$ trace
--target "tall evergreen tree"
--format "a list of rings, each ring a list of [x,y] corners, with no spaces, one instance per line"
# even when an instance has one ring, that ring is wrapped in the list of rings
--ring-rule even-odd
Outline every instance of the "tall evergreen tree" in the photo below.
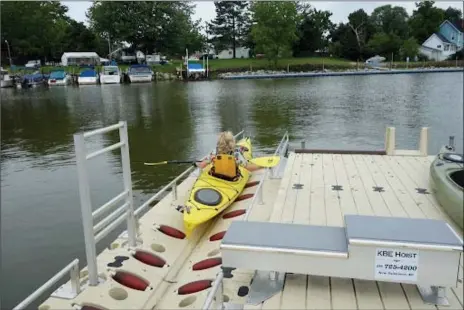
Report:
[[[236,58],[236,48],[245,43],[250,27],[250,15],[248,11],[249,2],[239,1],[220,1],[218,2],[214,2],[216,11],[216,17],[208,26],[209,31],[212,35],[211,42],[215,46],[216,50],[220,50],[224,48],[233,48],[233,58]]]

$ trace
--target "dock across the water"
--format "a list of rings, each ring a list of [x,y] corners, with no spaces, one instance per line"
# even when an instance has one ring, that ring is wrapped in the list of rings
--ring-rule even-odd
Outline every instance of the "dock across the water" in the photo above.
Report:
[[[245,79],[258,79],[281,78],[291,78],[314,77],[323,77],[346,76],[355,76],[378,75],[406,74],[434,73],[459,72],[463,73],[464,68],[437,68],[427,69],[405,69],[383,70],[370,70],[362,71],[364,70],[354,71],[344,71],[336,72],[338,71],[326,72],[309,72],[293,73],[259,74],[245,74],[227,75],[222,77],[222,79],[230,80]]]
[[[226,232],[234,221],[262,222],[274,225],[294,224],[326,230],[345,230],[347,216],[357,221],[356,216],[434,220],[442,227],[448,227],[457,234],[455,238],[462,241],[462,232],[448,217],[434,198],[429,182],[428,170],[434,157],[427,154],[427,128],[422,129],[418,150],[395,150],[395,128],[387,128],[384,151],[309,150],[303,147],[292,151],[272,170],[262,170],[254,172],[239,200],[209,223],[194,232],[191,239],[184,238],[182,216],[175,208],[184,202],[198,174],[190,168],[133,212],[136,218],[166,191],[172,189],[159,203],[136,221],[135,228],[131,231],[131,217],[124,214],[94,236],[91,225],[85,238],[94,241],[93,245],[87,243],[87,259],[96,257],[95,261],[79,272],[78,262],[74,261],[17,308],[23,308],[66,273],[71,271],[71,279],[40,305],[41,310],[64,309],[156,309],[212,309],[221,306],[230,309],[463,309],[463,261],[454,250],[440,254],[456,264],[457,274],[449,281],[449,272],[436,277],[441,284],[456,280],[456,284],[439,291],[439,296],[428,296],[426,290],[419,291],[413,279],[403,282],[367,280],[375,265],[363,264],[357,268],[365,268],[363,278],[355,272],[352,278],[291,272],[269,273],[270,278],[263,277],[261,272],[223,265],[223,259],[227,259],[227,264],[233,263],[222,244],[236,250],[238,246],[230,246],[233,235]],[[128,230],[124,233],[97,257],[92,251],[103,233],[125,220],[129,221]],[[121,146],[126,145],[125,122],[75,137],[78,151],[86,137],[119,129],[121,134]],[[289,143],[286,133],[274,153],[284,157]],[[427,258],[428,248],[415,249],[422,264],[436,263]],[[418,281],[433,282],[433,273],[424,278],[425,271],[415,269]],[[78,154],[78,162],[102,154],[103,150],[88,154]],[[289,235],[289,244],[298,245],[298,240],[305,240],[305,235]],[[265,253],[264,245],[257,250],[248,244],[240,250]],[[128,196],[122,193],[103,206],[105,208]],[[282,270],[291,267],[273,258],[268,264],[278,264]],[[278,248],[274,252],[292,256],[295,251]],[[334,258],[333,253],[322,253],[330,259],[346,259],[344,255]],[[350,240],[356,240],[358,232],[350,230]],[[130,175],[125,171],[125,185],[130,184]],[[448,270],[454,266],[450,263],[446,266],[434,266]],[[256,233],[248,239],[258,240],[260,234]],[[83,208],[84,219],[92,214]],[[128,158],[123,154],[123,171]],[[260,283],[264,285],[260,291],[255,288]],[[300,255],[313,255],[302,251]],[[269,287],[269,283],[276,283],[275,287]],[[85,180],[80,172],[80,182]],[[85,202],[85,190],[81,200]],[[108,146],[107,151],[117,147]]]

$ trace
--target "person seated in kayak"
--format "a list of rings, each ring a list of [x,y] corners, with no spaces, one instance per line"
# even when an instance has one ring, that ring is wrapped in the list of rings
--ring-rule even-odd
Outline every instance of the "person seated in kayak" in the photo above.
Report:
[[[218,174],[233,179],[238,175],[238,165],[242,166],[251,172],[263,168],[248,162],[244,157],[242,153],[243,149],[242,148],[238,149],[233,134],[229,131],[225,131],[220,134],[217,143],[215,154],[211,154],[201,162],[195,164],[197,167],[204,168],[212,162],[213,164],[214,170],[213,174]]]

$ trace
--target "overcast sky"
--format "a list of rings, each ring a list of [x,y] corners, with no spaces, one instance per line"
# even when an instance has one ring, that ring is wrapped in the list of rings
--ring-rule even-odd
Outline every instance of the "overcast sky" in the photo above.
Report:
[[[363,8],[369,15],[376,7],[388,4],[395,6],[403,6],[407,11],[411,15],[415,7],[414,1],[401,1],[395,2],[373,1],[362,1],[358,2],[344,1],[308,1],[312,6],[319,10],[327,10],[332,12],[333,14],[331,18],[334,23],[342,22],[346,22],[348,14],[358,9]],[[68,15],[74,19],[81,22],[87,23],[85,14],[87,9],[91,6],[92,1],[61,1],[69,8]],[[200,17],[203,21],[209,21],[215,17],[215,9],[213,1],[193,1],[197,5],[194,17],[197,21]],[[449,7],[449,6],[463,10],[463,1],[436,1],[435,6],[445,9]]]

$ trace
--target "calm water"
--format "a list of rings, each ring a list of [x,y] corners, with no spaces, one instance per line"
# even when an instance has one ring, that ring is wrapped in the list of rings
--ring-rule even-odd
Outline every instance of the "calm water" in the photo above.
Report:
[[[254,145],[259,153],[271,152],[275,148],[284,132],[288,130],[295,147],[305,138],[307,147],[322,148],[383,149],[385,126],[396,126],[398,149],[417,149],[420,127],[429,126],[429,153],[436,153],[442,144],[447,142],[449,135],[455,135],[457,147],[462,152],[463,104],[463,73],[443,73],[384,76],[335,77],[304,79],[227,81],[93,86],[23,90],[1,89],[1,204],[2,274],[1,293],[2,307],[10,309],[75,257],[85,262],[84,245],[80,213],[76,167],[74,162],[73,133],[109,125],[125,119],[128,123],[132,176],[135,200],[137,206],[187,167],[168,166],[155,168],[144,166],[142,162],[172,159],[189,159],[201,156],[213,148],[218,131],[228,129],[236,132],[243,128],[252,136]],[[123,190],[119,152],[113,152],[89,161],[93,205],[100,205]],[[116,144],[118,134],[105,134],[91,141],[89,149]]]

